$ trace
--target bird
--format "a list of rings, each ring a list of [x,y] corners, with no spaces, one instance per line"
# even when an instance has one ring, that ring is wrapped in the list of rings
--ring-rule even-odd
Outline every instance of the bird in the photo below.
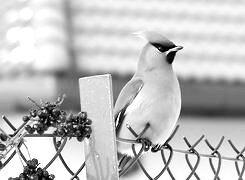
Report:
[[[130,126],[138,135],[148,124],[149,126],[141,138],[147,139],[154,144],[163,144],[171,134],[175,127],[181,111],[181,94],[179,82],[172,66],[177,52],[183,48],[182,46],[178,46],[159,33],[154,31],[143,31],[136,34],[141,37],[142,37],[147,41],[140,54],[135,73],[122,89],[115,103],[114,110],[114,114],[117,138],[134,140],[135,136],[131,133],[127,127]],[[131,148],[131,144],[117,141],[117,149],[119,153],[129,157],[133,157],[133,153]]]

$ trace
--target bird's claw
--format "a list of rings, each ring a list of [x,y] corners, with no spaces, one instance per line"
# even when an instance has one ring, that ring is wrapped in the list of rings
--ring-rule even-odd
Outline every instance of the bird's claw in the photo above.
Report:
[[[144,151],[148,151],[150,148],[152,144],[152,143],[149,139],[145,138],[140,138],[136,140],[138,141],[136,142],[142,143],[142,144],[144,147]]]
[[[154,153],[159,151],[162,150],[162,149],[164,145],[156,144],[152,146],[151,151],[152,152]]]

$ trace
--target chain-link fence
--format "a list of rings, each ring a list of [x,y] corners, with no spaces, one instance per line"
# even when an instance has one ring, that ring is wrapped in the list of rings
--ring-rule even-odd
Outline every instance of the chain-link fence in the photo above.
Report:
[[[197,172],[197,168],[199,167],[200,163],[200,157],[208,158],[210,167],[213,173],[213,180],[219,180],[220,178],[219,176],[223,160],[228,160],[234,162],[237,175],[239,180],[242,180],[245,168],[245,158],[243,154],[245,150],[245,147],[241,150],[238,149],[230,139],[228,141],[229,145],[236,155],[233,157],[222,156],[222,154],[219,150],[223,143],[225,138],[226,137],[222,136],[218,144],[215,146],[210,143],[208,139],[205,139],[205,136],[203,135],[197,139],[192,145],[189,140],[185,137],[182,138],[187,146],[186,150],[179,149],[175,149],[171,146],[170,142],[175,135],[180,125],[177,125],[175,129],[166,142],[162,145],[156,145],[152,144],[148,139],[141,138],[150,125],[146,125],[145,129],[138,135],[128,124],[127,127],[135,137],[135,140],[131,140],[119,138],[119,142],[132,143],[131,147],[134,155],[134,159],[126,159],[127,162],[123,162],[124,158],[122,158],[120,163],[122,163],[123,167],[120,171],[120,176],[124,175],[136,162],[138,164],[142,171],[149,180],[156,180],[160,178],[165,172],[168,173],[172,180],[176,179],[170,168],[170,164],[175,162],[172,162],[172,158],[174,153],[183,153],[187,164],[190,169],[190,174],[186,177],[182,178],[189,180],[194,176],[197,180],[201,179]],[[150,151],[154,153],[160,152],[162,160],[164,164],[161,171],[154,177],[151,176],[139,159],[143,152],[147,152],[145,151]],[[196,149],[197,146],[202,143],[203,141],[211,151],[209,154],[199,153]],[[188,157],[192,155],[196,156],[196,160],[193,164]],[[135,148],[135,144],[141,144],[141,148],[137,153]],[[218,159],[217,167],[213,164],[213,159]],[[164,151],[170,151],[167,158]],[[237,164],[242,163],[241,167]]]
[[[91,128],[90,126],[92,122],[91,120],[87,118],[87,114],[85,112],[81,112],[76,115],[72,113],[67,113],[59,108],[64,98],[58,98],[58,99],[55,103],[46,102],[42,102],[40,105],[30,98],[28,99],[35,104],[36,108],[35,109],[31,109],[29,114],[23,117],[23,123],[20,127],[16,128],[6,116],[1,117],[8,125],[13,131],[13,133],[8,134],[0,127],[0,170],[1,170],[8,165],[16,154],[18,155],[23,166],[23,171],[18,177],[14,178],[8,178],[11,180],[30,180],[28,179],[37,180],[41,179],[44,180],[51,180],[55,178],[55,175],[48,173],[47,169],[52,165],[59,159],[67,171],[71,175],[71,179],[79,179],[78,176],[85,166],[85,162],[81,163],[81,164],[78,170],[74,171],[69,166],[62,155],[62,152],[67,143],[68,139],[75,138],[77,139],[78,143],[82,142],[85,138],[89,138],[91,132]],[[48,162],[43,168],[39,167],[39,163],[38,159],[31,157],[28,147],[25,143],[25,138],[35,137],[38,138],[44,137],[53,139],[53,145],[56,151],[52,158]],[[23,145],[27,151],[27,156],[25,156],[21,149]],[[48,133],[50,129],[52,129],[50,134]]]
[[[67,144],[68,138],[77,138],[78,143],[89,137],[91,132],[90,127],[92,121],[88,119],[86,113],[83,112],[76,115],[67,114],[59,108],[59,106],[63,100],[59,99],[56,103],[44,103],[40,105],[33,101],[37,107],[36,109],[30,111],[29,115],[23,117],[24,122],[20,127],[16,128],[7,117],[3,116],[3,119],[14,132],[8,135],[4,130],[0,128],[0,166],[1,170],[6,167],[16,154],[20,157],[20,160],[23,164],[24,169],[18,178],[8,178],[13,180],[22,179],[32,179],[39,180],[41,177],[48,180],[55,178],[55,175],[49,174],[47,171],[49,167],[53,165],[55,161],[60,160],[67,171],[70,175],[70,179],[78,179],[85,166],[85,162],[81,163],[80,167],[74,171],[67,163],[62,154],[63,149]],[[197,170],[200,165],[200,157],[208,158],[210,167],[213,173],[213,179],[217,180],[221,179],[220,175],[221,167],[223,160],[228,160],[235,165],[234,167],[236,170],[238,179],[242,180],[245,169],[245,158],[243,154],[245,150],[245,146],[243,149],[239,150],[231,140],[228,140],[229,146],[233,150],[235,155],[230,157],[223,156],[220,149],[224,143],[225,138],[222,137],[217,145],[212,145],[203,135],[194,142],[192,144],[185,136],[183,139],[186,145],[186,149],[176,149],[171,145],[171,141],[180,127],[177,126],[166,142],[162,145],[157,145],[142,137],[149,127],[148,123],[141,133],[137,134],[130,125],[127,125],[128,130],[135,136],[134,140],[118,138],[116,139],[122,143],[131,143],[131,148],[135,158],[128,158],[122,157],[119,161],[119,177],[123,176],[133,165],[137,163],[147,179],[152,180],[157,180],[166,172],[172,180],[176,179],[176,176],[171,169],[169,165],[175,166],[172,156],[176,153],[182,153],[189,168],[190,172],[188,176],[182,178],[188,180],[192,178],[201,179],[197,171]],[[31,159],[30,155],[26,156],[22,153],[21,147],[24,145],[28,152],[28,148],[25,143],[24,139],[29,137],[45,137],[53,139],[53,145],[56,151],[56,152],[46,165],[41,168],[39,166],[38,159]],[[154,177],[147,171],[140,159],[144,152],[153,153],[160,153],[163,164],[161,171]],[[197,146],[203,142],[210,150],[210,153],[204,154],[197,151]],[[53,127],[54,129],[52,133],[45,133],[48,127]],[[195,156],[196,158],[195,162],[190,160],[190,156]],[[136,150],[136,145],[140,145],[141,147],[139,151]],[[214,158],[219,163],[213,163]],[[109,177],[109,173],[104,177]],[[165,154],[169,151],[168,155]]]

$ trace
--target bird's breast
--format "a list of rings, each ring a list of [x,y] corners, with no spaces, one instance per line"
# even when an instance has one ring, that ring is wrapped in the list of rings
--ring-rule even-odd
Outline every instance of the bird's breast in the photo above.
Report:
[[[180,112],[181,102],[181,98],[179,86],[178,84],[171,84],[171,85],[163,83],[156,83],[158,84],[150,83],[145,83],[144,86],[133,101],[129,106],[126,111],[125,123],[130,124],[134,128],[138,130],[143,129],[146,123],[150,122],[150,128],[148,132],[144,135],[154,141],[168,135],[175,125],[178,118]]]

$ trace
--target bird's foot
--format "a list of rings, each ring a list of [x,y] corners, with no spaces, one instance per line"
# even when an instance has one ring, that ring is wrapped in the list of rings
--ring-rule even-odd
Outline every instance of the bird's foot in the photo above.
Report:
[[[142,144],[144,147],[144,151],[148,151],[150,148],[152,144],[152,143],[149,139],[145,138],[140,138],[136,140],[138,141],[136,142],[142,143]]]
[[[151,151],[154,153],[159,151],[163,149],[164,145],[158,144],[156,144],[152,146]]]

